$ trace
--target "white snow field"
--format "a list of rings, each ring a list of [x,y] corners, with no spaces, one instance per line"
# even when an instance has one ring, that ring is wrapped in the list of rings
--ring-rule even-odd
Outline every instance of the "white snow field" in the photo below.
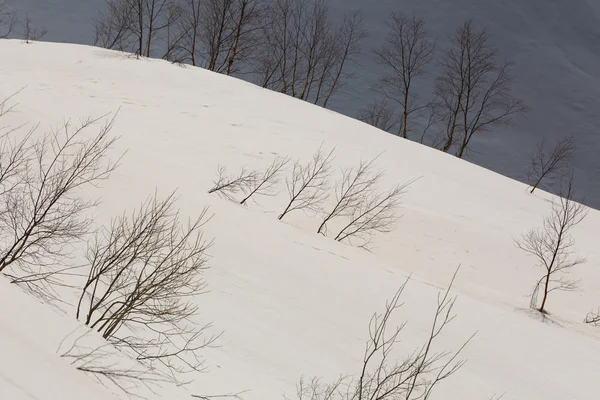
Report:
[[[243,393],[245,400],[292,398],[300,375],[330,378],[359,372],[370,315],[380,309],[412,272],[398,316],[408,322],[400,346],[407,354],[425,340],[438,294],[461,264],[453,293],[458,295],[456,317],[439,341],[439,350],[454,350],[477,330],[477,334],[464,352],[465,366],[436,389],[433,399],[480,400],[505,393],[504,400],[597,400],[597,380],[600,375],[600,330],[581,323],[586,314],[600,305],[600,212],[593,210],[573,232],[576,250],[589,261],[573,270],[572,277],[582,281],[579,292],[551,294],[546,321],[528,310],[528,293],[540,274],[533,260],[515,247],[512,240],[539,223],[550,210],[552,196],[539,190],[531,196],[523,184],[429,148],[397,138],[339,114],[222,75],[86,46],[0,40],[0,94],[3,98],[21,89],[12,112],[2,118],[2,125],[40,124],[39,130],[54,128],[68,118],[96,117],[119,110],[113,133],[119,136],[114,155],[127,151],[119,169],[99,188],[85,194],[102,197],[102,205],[94,211],[100,224],[138,205],[157,188],[162,195],[178,188],[181,212],[193,218],[207,205],[214,216],[204,229],[207,238],[215,238],[206,275],[209,293],[199,296],[200,322],[213,322],[215,332],[224,331],[217,348],[206,351],[208,371],[187,388],[165,388],[169,399],[189,398],[189,394]],[[335,146],[336,178],[340,168],[381,154],[376,165],[386,171],[385,185],[421,178],[409,187],[395,231],[377,237],[370,252],[315,234],[320,219],[297,211],[282,221],[276,220],[286,203],[285,185],[279,195],[245,207],[207,193],[219,163],[234,171],[242,166],[265,167],[278,155],[306,161],[321,144],[327,149]],[[118,398],[91,378],[75,370],[55,352],[63,337],[77,326],[72,308],[64,314],[40,303],[0,278],[0,399],[72,400]]]

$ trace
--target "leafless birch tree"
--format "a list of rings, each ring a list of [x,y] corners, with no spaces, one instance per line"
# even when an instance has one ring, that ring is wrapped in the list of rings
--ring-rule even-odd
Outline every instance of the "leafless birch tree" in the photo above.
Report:
[[[282,219],[289,213],[296,210],[301,210],[305,212],[320,212],[322,204],[328,197],[329,184],[328,179],[331,173],[331,165],[335,148],[328,153],[324,153],[322,148],[319,148],[309,163],[303,166],[297,161],[293,168],[292,175],[286,181],[287,190],[289,195],[289,201],[284,210],[277,219]]]
[[[23,31],[24,39],[25,43],[29,44],[33,41],[39,41],[47,34],[47,30],[44,28],[39,28],[35,27],[30,17],[27,15],[23,23]]]
[[[106,48],[132,52],[140,56],[150,57],[156,55],[156,49],[158,44],[166,48],[165,55],[169,55],[172,50],[171,35],[171,30],[176,27],[177,20],[180,15],[177,5],[174,0],[106,0],[106,11],[101,12],[95,20],[95,44]]]
[[[451,44],[441,62],[442,71],[436,81],[436,104],[443,126],[441,150],[448,153],[455,148],[455,155],[460,158],[464,156],[474,136],[497,125],[510,123],[515,115],[523,113],[527,110],[521,101],[513,97],[511,90],[514,79],[509,62],[498,64],[496,50],[491,43],[491,39],[485,30],[477,30],[471,21],[467,21],[458,28],[451,40]]]
[[[9,8],[7,2],[3,0],[0,0],[0,39],[8,38],[13,32],[17,25],[18,20],[17,17],[17,13]]]
[[[401,13],[393,15],[388,23],[389,33],[382,47],[375,51],[378,62],[386,69],[386,74],[375,87],[386,99],[396,104],[399,109],[399,128],[397,134],[407,139],[412,130],[409,124],[409,117],[425,108],[428,104],[419,104],[415,86],[416,80],[426,74],[428,65],[430,64],[435,47],[435,42],[430,39],[423,18],[411,17]]]
[[[549,293],[553,291],[568,291],[575,290],[578,286],[578,281],[570,280],[566,276],[572,268],[585,262],[585,258],[578,256],[573,249],[574,244],[571,234],[571,229],[581,222],[587,214],[587,207],[573,201],[573,177],[571,176],[566,186],[561,192],[561,197],[553,205],[551,214],[545,218],[542,228],[529,230],[521,239],[514,241],[518,247],[536,258],[540,267],[544,270],[544,274],[536,283],[532,292],[530,306],[542,313],[546,313],[546,307]],[[538,300],[541,295],[541,302],[538,307]]]
[[[406,189],[413,181],[400,185],[394,186],[389,192],[385,193],[372,192],[358,203],[351,211],[348,221],[335,237],[335,240],[342,241],[346,240],[353,244],[358,242],[360,247],[367,248],[374,234],[390,232],[398,219],[397,211],[400,205],[400,201]]]
[[[87,119],[74,127],[68,121],[59,129],[43,135],[40,139],[28,141],[34,130],[24,135],[25,139],[14,142],[7,135],[2,138],[2,156],[6,156],[2,170],[2,192],[0,196],[0,271],[10,276],[14,282],[22,284],[39,296],[52,298],[52,283],[56,283],[55,276],[65,269],[59,267],[66,256],[65,248],[82,239],[89,231],[91,220],[83,214],[98,203],[93,200],[87,200],[81,197],[81,189],[91,185],[96,185],[108,178],[119,162],[109,159],[109,152],[116,140],[110,135],[114,118],[101,127],[97,136],[86,138],[87,132],[101,119]]]
[[[439,295],[432,323],[423,345],[406,354],[398,362],[392,359],[396,354],[396,346],[400,341],[406,322],[394,328],[392,324],[394,315],[401,306],[400,299],[406,285],[406,281],[394,296],[387,303],[383,312],[374,314],[369,323],[369,334],[362,362],[355,376],[343,376],[330,384],[324,384],[314,378],[308,385],[301,379],[297,393],[297,400],[382,400],[403,399],[408,400],[429,399],[438,384],[455,374],[467,361],[457,358],[472,339],[474,334],[455,351],[436,351],[435,346],[439,337],[454,318],[453,309],[456,298],[452,298],[449,293],[453,283],[454,277],[447,290]]]
[[[361,13],[356,12],[348,14],[337,28],[330,18],[326,0],[273,0],[263,14],[268,16],[269,20],[262,29],[263,42],[259,50],[256,71],[260,85],[326,107],[333,95],[347,77],[346,69],[361,51],[360,43],[366,34]]]
[[[570,136],[557,141],[554,147],[547,148],[545,138],[538,142],[536,150],[530,157],[531,164],[528,177],[531,188],[530,193],[534,193],[542,181],[546,178],[558,177],[570,167],[575,150],[575,136]]]
[[[342,177],[335,185],[335,198],[336,202],[332,209],[326,214],[316,233],[327,234],[327,223],[338,217],[351,217],[356,211],[372,194],[376,189],[379,182],[383,175],[382,171],[374,172],[374,159],[368,162],[362,161],[357,168],[347,167],[342,170]]]
[[[242,65],[252,56],[259,41],[259,28],[265,15],[262,14],[262,2],[258,0],[207,0],[199,4],[199,15],[200,29],[198,37],[204,53],[203,66],[212,71],[231,75],[243,69]]]
[[[230,200],[234,200],[234,195],[241,193],[245,193],[249,191],[254,187],[256,182],[259,178],[259,173],[255,170],[249,170],[245,167],[242,168],[239,173],[235,175],[231,175],[227,173],[226,167],[220,165],[217,170],[217,178],[214,182],[214,186],[208,191],[209,194],[216,193]]]
[[[247,203],[253,196],[270,196],[274,195],[274,186],[280,181],[280,175],[289,162],[289,158],[285,157],[277,157],[266,170],[259,174],[255,180],[249,183],[248,188],[249,194],[239,202],[243,205]]]

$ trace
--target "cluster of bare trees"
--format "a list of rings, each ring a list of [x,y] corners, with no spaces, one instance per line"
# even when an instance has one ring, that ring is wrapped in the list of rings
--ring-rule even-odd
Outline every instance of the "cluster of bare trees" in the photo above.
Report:
[[[87,119],[76,125],[67,122],[58,129],[37,136],[36,126],[28,131],[24,127],[8,128],[0,137],[0,221],[0,273],[10,276],[13,282],[24,285],[39,296],[53,298],[53,287],[60,275],[69,273],[70,268],[63,265],[70,246],[84,239],[90,232],[92,221],[84,214],[98,202],[81,197],[81,189],[99,183],[108,178],[119,160],[111,160],[109,152],[116,140],[110,133],[114,119],[110,120],[99,128],[97,134],[89,138],[87,133],[98,124],[101,119]],[[6,101],[0,105],[0,116],[9,111]]]
[[[389,191],[383,192],[379,189],[384,173],[375,169],[375,159],[368,162],[362,160],[357,167],[344,167],[341,171],[341,178],[335,182],[331,182],[335,148],[326,153],[321,146],[306,165],[296,160],[291,172],[284,180],[288,197],[287,203],[277,218],[281,220],[291,213],[299,211],[313,215],[320,215],[322,219],[317,229],[318,234],[328,235],[330,224],[338,229],[333,236],[334,240],[347,242],[366,248],[376,233],[390,232],[398,218],[397,212],[400,205],[400,201],[407,188],[413,181],[393,186]],[[215,193],[230,200],[244,204],[258,196],[272,196],[280,193],[275,189],[290,159],[277,157],[265,171],[249,170],[244,167],[236,174],[228,174],[225,167],[219,166],[217,170],[217,178],[208,193]],[[333,195],[335,201],[328,209],[326,204]]]
[[[329,14],[325,0],[107,0],[107,10],[97,16],[95,26],[95,44],[107,48],[131,52],[145,57],[157,57],[180,63],[186,63],[229,75],[241,76],[265,87],[325,106],[347,77],[346,69],[361,51],[360,43],[366,34],[360,12],[348,13],[340,23],[335,23]]]
[[[430,328],[422,345],[397,359],[396,347],[401,341],[401,336],[406,323],[393,327],[395,313],[401,306],[400,300],[407,280],[387,303],[383,313],[375,313],[369,323],[369,338],[366,343],[363,359],[356,375],[343,376],[331,383],[324,383],[315,378],[307,382],[302,378],[297,386],[297,400],[324,400],[347,399],[352,400],[429,399],[439,383],[450,377],[464,365],[465,361],[458,358],[474,335],[465,341],[455,352],[439,351],[435,349],[438,338],[454,318],[453,309],[456,298],[449,295],[454,277],[446,291],[438,295],[437,305]]]
[[[387,73],[375,84],[375,90],[380,93],[382,98],[364,109],[359,115],[360,119],[379,128],[422,143],[426,143],[445,152],[451,152],[461,159],[469,149],[472,138],[494,126],[510,123],[515,115],[524,113],[526,109],[521,101],[512,97],[511,88],[514,80],[509,62],[498,62],[497,52],[485,30],[476,28],[470,20],[461,25],[450,38],[450,43],[439,59],[439,73],[435,80],[434,92],[427,101],[420,98],[418,87],[434,60],[436,41],[430,38],[423,19],[414,16],[410,17],[403,14],[395,14],[390,20],[388,37],[380,49],[375,49],[375,55]],[[418,130],[416,119],[427,120]]]
[[[0,273],[42,300],[69,304],[63,297],[79,287],[81,291],[75,314],[90,330],[97,331],[104,340],[100,346],[90,348],[74,344],[65,354],[81,369],[127,389],[129,384],[146,379],[183,383],[185,374],[201,370],[203,365],[199,352],[213,343],[216,337],[204,334],[210,325],[197,325],[195,319],[199,311],[193,299],[206,291],[202,273],[207,267],[205,253],[211,243],[203,240],[202,227],[208,221],[206,208],[198,218],[185,223],[175,207],[176,197],[172,194],[161,200],[156,195],[143,203],[139,210],[114,219],[110,226],[97,228],[90,216],[98,200],[85,198],[86,188],[97,187],[117,168],[121,157],[110,157],[117,138],[111,135],[115,117],[101,125],[101,119],[85,119],[74,125],[69,121],[43,134],[37,125],[28,130],[25,125],[13,128],[3,124],[0,133]],[[70,258],[87,240],[88,244],[86,254],[87,264],[72,265]],[[118,353],[130,354],[136,364],[121,370],[112,357]],[[12,111],[10,98],[0,103],[0,119]],[[82,276],[87,277],[82,284],[77,283]]]

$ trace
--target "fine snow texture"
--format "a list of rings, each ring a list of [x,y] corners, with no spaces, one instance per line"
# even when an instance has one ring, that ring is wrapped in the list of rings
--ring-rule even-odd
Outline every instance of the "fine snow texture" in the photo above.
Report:
[[[200,322],[213,322],[215,332],[224,331],[219,347],[206,352],[209,369],[187,390],[199,394],[235,393],[246,390],[245,400],[274,399],[293,394],[300,375],[333,379],[343,373],[358,373],[369,319],[412,273],[399,315],[409,321],[400,346],[408,353],[425,339],[438,293],[447,283],[458,265],[462,265],[453,291],[458,294],[457,317],[439,342],[440,350],[454,350],[475,332],[479,331],[464,353],[469,363],[434,393],[436,399],[481,400],[506,391],[505,400],[591,400],[598,397],[593,385],[600,373],[600,332],[581,323],[586,313],[600,305],[599,212],[594,211],[573,231],[576,248],[589,261],[573,271],[573,278],[582,280],[580,292],[553,293],[548,303],[549,316],[543,321],[528,309],[528,294],[540,273],[532,260],[514,246],[513,239],[540,223],[551,208],[552,197],[541,190],[530,196],[525,185],[424,146],[390,136],[363,123],[244,82],[198,69],[182,67],[85,46],[1,41],[0,94],[5,97],[23,88],[15,99],[18,104],[2,121],[3,125],[40,124],[40,130],[58,126],[67,118],[77,119],[119,111],[113,134],[121,136],[114,155],[127,151],[120,167],[103,186],[87,194],[102,196],[102,204],[95,212],[99,224],[135,207],[157,188],[162,195],[178,188],[182,213],[194,217],[207,205],[214,216],[205,228],[206,236],[215,238],[206,278],[210,292],[199,297]],[[276,219],[287,202],[283,183],[281,194],[244,207],[207,193],[219,163],[237,171],[242,166],[267,167],[276,155],[307,161],[321,144],[326,149],[336,146],[334,165],[339,178],[339,168],[378,156],[377,166],[386,171],[385,186],[416,179],[403,199],[402,217],[392,233],[377,237],[370,253],[316,234],[320,219],[297,211],[282,222]],[[64,317],[28,298],[18,290],[3,282],[0,288],[2,310],[0,314],[0,393],[5,399],[49,399],[109,398],[105,390],[52,354],[64,336],[75,327],[72,311]],[[184,398],[177,389],[170,398]]]

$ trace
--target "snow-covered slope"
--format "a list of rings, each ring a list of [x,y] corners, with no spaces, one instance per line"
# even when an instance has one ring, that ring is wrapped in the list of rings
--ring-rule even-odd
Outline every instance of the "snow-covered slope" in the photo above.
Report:
[[[14,111],[2,119],[4,124],[41,123],[41,129],[62,123],[63,119],[102,115],[120,109],[114,133],[121,136],[116,152],[128,150],[120,168],[95,194],[102,195],[102,205],[95,211],[101,223],[137,205],[157,188],[164,194],[178,187],[182,213],[193,216],[209,205],[214,216],[204,231],[215,240],[206,278],[211,292],[198,298],[203,323],[212,321],[216,330],[225,330],[218,347],[207,352],[209,373],[199,376],[190,391],[205,394],[246,391],[244,399],[282,398],[283,393],[292,394],[300,374],[334,378],[343,373],[358,372],[369,318],[413,272],[403,300],[402,317],[409,321],[401,344],[408,352],[421,342],[429,325],[438,290],[447,284],[458,264],[462,265],[455,287],[459,296],[456,319],[441,340],[442,349],[457,347],[475,331],[479,332],[464,353],[469,362],[436,393],[439,399],[477,400],[506,392],[506,400],[595,400],[594,381],[600,373],[600,332],[580,323],[587,312],[600,305],[600,231],[600,212],[594,211],[574,231],[576,247],[589,261],[572,272],[574,278],[583,280],[579,293],[554,293],[547,307],[551,314],[544,323],[526,309],[528,292],[539,275],[531,260],[513,246],[513,238],[539,224],[550,209],[550,196],[541,191],[531,196],[523,184],[417,144],[395,138],[358,121],[240,81],[199,69],[178,67],[162,61],[136,59],[123,54],[85,46],[0,41],[0,96],[5,96],[23,88]],[[322,143],[326,148],[336,146],[336,169],[381,154],[376,165],[386,170],[386,185],[421,177],[410,188],[403,201],[402,217],[393,233],[378,238],[371,253],[316,235],[318,220],[298,212],[282,223],[275,218],[285,204],[285,193],[246,208],[207,194],[219,162],[235,170],[243,165],[258,167],[268,165],[276,154],[306,161]],[[36,369],[14,370],[12,356],[0,356],[1,398],[26,398],[28,392],[39,399],[105,398],[101,389],[51,355],[71,322],[1,284],[2,304],[28,305],[25,312],[0,308],[1,345],[34,364]],[[71,380],[81,385],[59,397],[39,388],[50,375],[64,391]],[[58,327],[39,349],[21,342],[43,340],[49,334],[27,320],[41,317],[55,322],[42,325]],[[9,382],[15,382],[23,388],[16,392]]]
[[[352,116],[375,96],[369,89],[374,81],[381,73],[370,50],[379,46],[386,35],[385,21],[392,12],[403,12],[424,17],[431,33],[443,49],[447,37],[467,18],[472,18],[477,26],[486,28],[498,47],[500,56],[513,61],[516,79],[515,92],[532,109],[527,117],[519,118],[514,126],[499,128],[485,136],[474,140],[474,152],[467,157],[470,161],[518,180],[525,181],[528,156],[535,147],[536,141],[545,136],[550,141],[573,134],[578,138],[578,149],[575,164],[582,193],[587,204],[600,208],[600,132],[600,117],[597,111],[600,97],[600,2],[593,0],[422,0],[418,1],[396,0],[328,0],[333,16],[341,16],[345,12],[355,9],[362,10],[370,35],[365,41],[365,51],[355,72],[355,77],[339,93],[330,104],[336,111]],[[24,16],[27,12],[36,24],[48,28],[47,40],[87,44],[93,41],[93,19],[104,6],[104,0],[10,0],[7,2]],[[429,90],[425,88],[421,98],[426,98]],[[432,82],[429,76],[424,82]],[[432,68],[432,76],[437,72]]]

